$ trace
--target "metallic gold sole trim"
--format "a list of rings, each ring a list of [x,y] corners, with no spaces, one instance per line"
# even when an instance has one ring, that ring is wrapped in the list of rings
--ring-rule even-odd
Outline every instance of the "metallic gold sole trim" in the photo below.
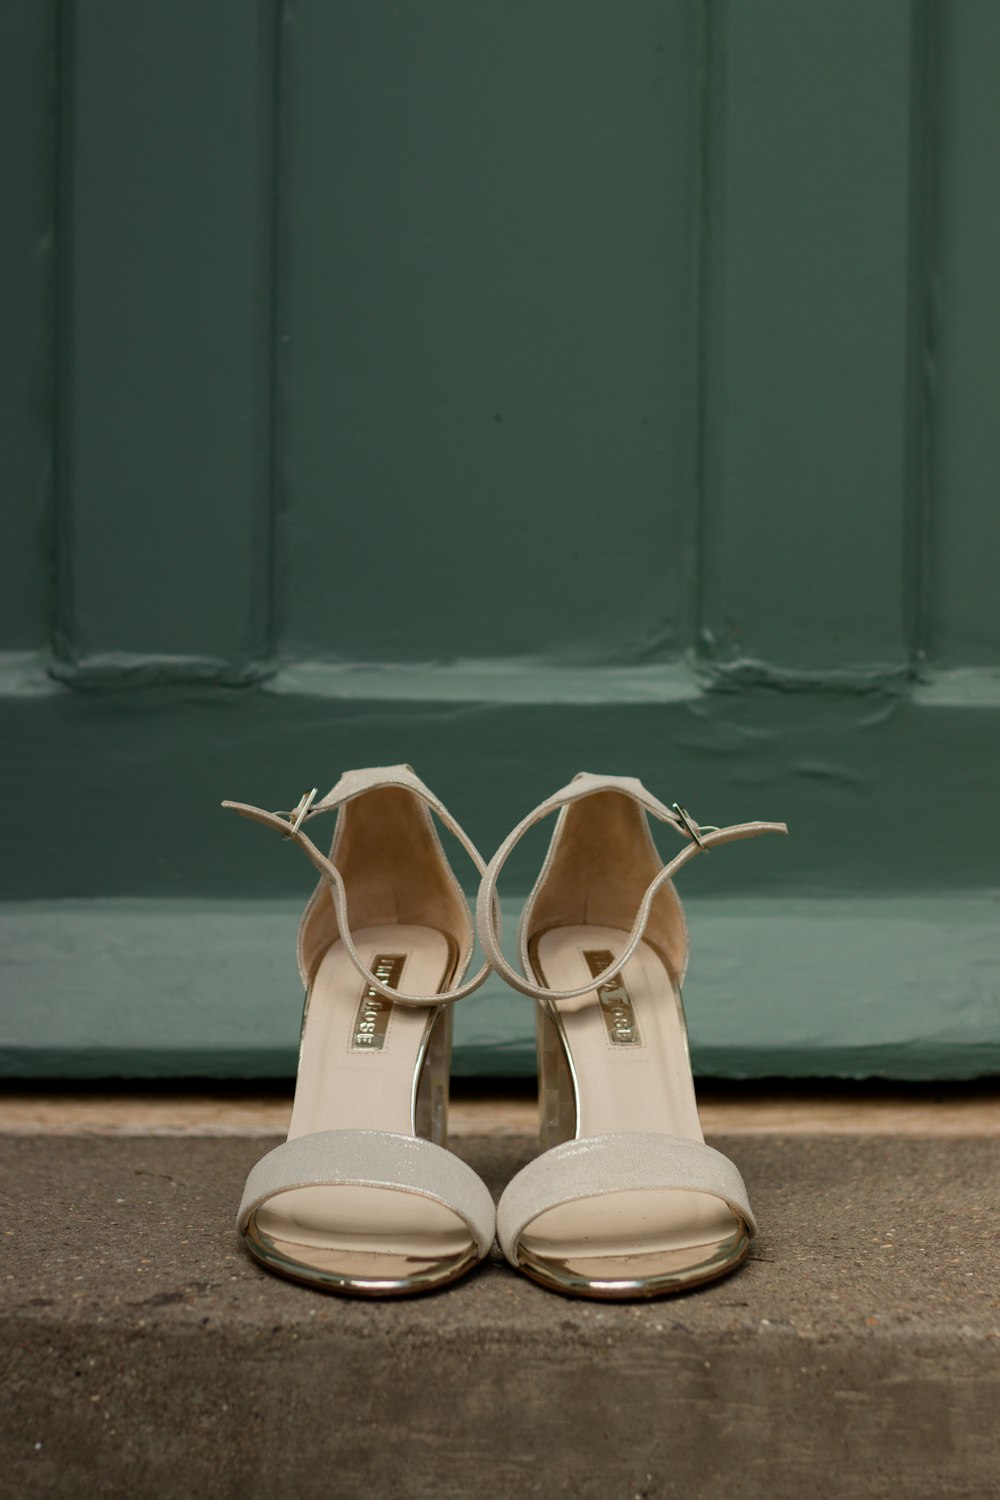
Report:
[[[274,1244],[267,1246],[254,1236],[254,1224],[251,1218],[245,1239],[247,1251],[255,1261],[267,1271],[320,1292],[367,1298],[381,1298],[419,1295],[448,1285],[470,1272],[481,1260],[476,1245],[471,1243],[467,1251],[450,1258],[431,1263],[407,1275],[375,1276],[336,1271],[331,1267],[310,1266],[286,1256]],[[387,1261],[395,1257],[385,1256]]]
[[[747,1259],[750,1246],[749,1236],[744,1236],[736,1253],[722,1262],[707,1265],[703,1262],[689,1271],[673,1271],[660,1276],[630,1279],[591,1280],[564,1267],[559,1271],[555,1262],[519,1249],[517,1269],[543,1287],[571,1296],[604,1301],[628,1301],[645,1300],[687,1292],[721,1279],[739,1268]]]

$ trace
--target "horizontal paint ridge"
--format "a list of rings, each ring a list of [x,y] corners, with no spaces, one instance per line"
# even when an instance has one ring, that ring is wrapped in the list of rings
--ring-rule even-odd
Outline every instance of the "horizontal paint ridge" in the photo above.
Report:
[[[489,706],[520,705],[670,704],[696,700],[709,693],[749,693],[760,690],[833,698],[882,692],[909,697],[925,707],[1000,707],[1000,667],[964,667],[938,671],[883,666],[815,672],[784,669],[752,658],[709,667],[688,657],[671,663],[635,666],[564,664],[538,659],[460,659],[450,662],[405,663],[343,662],[314,659],[235,662],[213,657],[150,656],[112,652],[71,665],[37,651],[0,651],[0,697],[34,697],[67,688],[112,693],[156,687],[203,685],[231,688],[257,688],[274,696],[347,702],[470,703]]]

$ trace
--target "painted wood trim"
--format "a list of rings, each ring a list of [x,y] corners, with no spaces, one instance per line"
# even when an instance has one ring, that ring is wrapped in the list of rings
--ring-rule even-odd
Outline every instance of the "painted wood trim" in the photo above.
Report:
[[[926,895],[876,898],[706,897],[686,900],[694,951],[685,996],[695,1071],[716,1078],[795,1077],[966,1079],[1000,1073],[1000,1034],[995,1023],[1000,964],[995,940],[1000,896]],[[302,993],[294,962],[297,901],[119,900],[0,904],[0,984],[8,998],[0,1017],[0,1078],[211,1077],[292,1077],[296,1069]],[[532,1076],[535,1070],[534,1006],[495,979],[456,1007],[454,1071],[457,1075]],[[519,900],[505,904],[505,930],[514,933]],[[26,968],[17,955],[37,953],[37,961]]]
[[[995,674],[954,675],[924,688],[842,694],[766,688],[729,692],[654,674],[558,684],[514,662],[505,678],[413,670],[385,683],[382,673],[289,672],[253,688],[148,685],[125,693],[83,692],[62,686],[22,663],[0,696],[0,813],[8,856],[0,870],[0,898],[141,894],[261,897],[305,890],[310,870],[289,846],[219,809],[223,797],[288,808],[311,785],[331,785],[345,767],[409,761],[443,798],[485,853],[491,852],[525,811],[581,769],[636,774],[669,803],[679,799],[701,821],[722,824],[757,818],[788,821],[793,837],[737,845],[685,868],[684,890],[832,893],[988,889],[997,885],[996,829],[1000,824],[1000,783],[995,773],[1000,697]],[[540,862],[539,847],[523,846],[512,866],[512,890],[529,882]]]

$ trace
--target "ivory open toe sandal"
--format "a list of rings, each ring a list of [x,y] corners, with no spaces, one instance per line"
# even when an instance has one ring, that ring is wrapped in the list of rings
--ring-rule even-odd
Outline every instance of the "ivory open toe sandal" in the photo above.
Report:
[[[494,968],[515,988],[538,1001],[537,1020],[542,1153],[512,1178],[498,1205],[498,1239],[508,1260],[535,1280],[562,1292],[604,1299],[651,1297],[690,1288],[730,1272],[744,1260],[756,1226],[737,1166],[704,1142],[695,1100],[680,988],[687,964],[688,942],[684,915],[671,878],[690,858],[734,840],[787,830],[784,824],[755,822],[717,829],[702,828],[677,804],[668,809],[633,778],[582,774],[524,818],[498,849],[481,884],[477,913],[481,942]],[[518,841],[533,824],[558,809],[559,816],[544,866],[521,916],[519,941],[520,973],[500,953],[496,893],[498,875]],[[667,824],[685,842],[676,857],[664,866],[651,837],[647,813]]]
[[[453,1003],[475,990],[489,972],[487,964],[463,983],[475,939],[470,910],[439,841],[431,812],[456,836],[482,875],[485,863],[466,834],[408,766],[348,771],[321,801],[311,792],[287,815],[235,802],[222,804],[275,829],[300,845],[322,877],[299,924],[298,959],[306,994],[294,1104],[287,1141],[260,1160],[249,1174],[237,1221],[250,1252],[265,1268],[321,1289],[372,1297],[413,1293],[438,1287],[463,1275],[487,1253],[495,1237],[493,1199],[477,1174],[445,1148]],[[303,831],[314,818],[335,808],[339,813],[328,858]]]

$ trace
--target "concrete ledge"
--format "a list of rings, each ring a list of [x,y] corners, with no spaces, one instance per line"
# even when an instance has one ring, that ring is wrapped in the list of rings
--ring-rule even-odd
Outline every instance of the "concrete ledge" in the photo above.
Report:
[[[782,1134],[899,1135],[929,1137],[1000,1136],[1000,1090],[995,1082],[973,1085],[832,1085],[784,1084],[772,1080],[760,1083],[703,1082],[698,1089],[699,1114],[705,1131],[723,1135]],[[249,1136],[286,1135],[292,1110],[292,1085],[263,1086],[154,1084],[132,1086],[7,1084],[0,1087],[0,1134]],[[448,1119],[452,1141],[469,1136],[529,1136],[537,1129],[538,1103],[533,1083],[508,1081],[498,1084],[453,1080]]]
[[[264,1274],[244,1254],[231,1227],[245,1172],[273,1139],[7,1137],[1,1143],[5,1184],[5,1291],[0,1336],[7,1357],[1,1470],[13,1496],[122,1497],[363,1497],[368,1500],[526,1496],[643,1497],[967,1497],[990,1493],[1000,1461],[1000,1224],[995,1191],[1000,1154],[997,1140],[758,1136],[714,1140],[738,1160],[764,1227],[748,1266],[716,1287],[647,1305],[607,1306],[558,1298],[494,1262],[446,1293],[403,1303],[371,1304],[323,1297]],[[498,1188],[533,1150],[524,1137],[464,1138],[460,1152]]]

